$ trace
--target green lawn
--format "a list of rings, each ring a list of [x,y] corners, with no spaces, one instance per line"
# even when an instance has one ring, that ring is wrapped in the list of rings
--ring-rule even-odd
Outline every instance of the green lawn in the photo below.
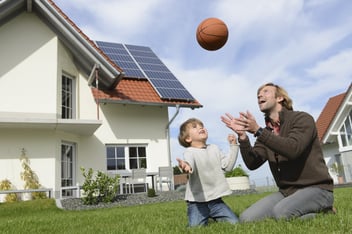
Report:
[[[259,222],[233,225],[225,223],[218,223],[212,222],[209,226],[200,228],[187,228],[186,205],[184,201],[171,202],[165,203],[143,205],[131,207],[121,207],[83,211],[67,211],[59,209],[55,206],[55,201],[50,199],[12,203],[4,203],[0,204],[0,233],[97,233],[196,233],[253,233],[257,234],[270,233],[278,233],[282,234],[291,233],[352,233],[352,188],[339,188],[335,190],[335,206],[338,211],[337,215],[320,215],[314,219],[302,221],[303,220],[281,221],[267,220]],[[229,206],[238,214],[251,204],[268,193],[239,196],[231,196],[224,199]]]

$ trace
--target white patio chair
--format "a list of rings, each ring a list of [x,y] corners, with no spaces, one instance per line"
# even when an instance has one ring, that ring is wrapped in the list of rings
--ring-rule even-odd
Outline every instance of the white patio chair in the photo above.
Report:
[[[128,184],[129,188],[129,192],[131,192],[131,186],[132,188],[132,193],[135,193],[135,185],[139,184],[143,184],[144,190],[144,192],[147,192],[148,187],[148,183],[146,183],[146,176],[147,178],[146,170],[145,168],[142,168],[138,169],[132,169],[132,172],[131,177],[128,177],[126,180],[126,184]]]
[[[157,182],[158,186],[159,184],[160,191],[162,191],[162,184],[165,183],[166,183],[170,192],[172,189],[173,180],[172,182],[173,176],[173,168],[171,167],[165,166],[161,166],[163,167],[159,167],[158,171]]]

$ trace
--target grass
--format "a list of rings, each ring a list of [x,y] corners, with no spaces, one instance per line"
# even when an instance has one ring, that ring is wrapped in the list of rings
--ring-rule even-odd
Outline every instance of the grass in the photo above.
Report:
[[[309,220],[302,220],[296,219],[289,222],[285,221],[266,220],[254,223],[249,223],[233,225],[226,223],[219,223],[211,222],[207,227],[195,228],[187,228],[186,205],[184,201],[169,202],[165,203],[143,205],[131,207],[121,207],[81,211],[69,211],[58,209],[55,205],[55,201],[51,199],[11,203],[0,203],[0,233],[104,233],[197,233],[253,233],[257,234],[270,233],[306,233],[351,233],[352,227],[352,215],[350,211],[352,210],[352,188],[337,188],[334,193],[335,195],[335,206],[339,212],[335,215],[318,215],[317,218]],[[231,196],[224,199],[237,215],[252,203],[268,194],[267,193],[239,196]]]

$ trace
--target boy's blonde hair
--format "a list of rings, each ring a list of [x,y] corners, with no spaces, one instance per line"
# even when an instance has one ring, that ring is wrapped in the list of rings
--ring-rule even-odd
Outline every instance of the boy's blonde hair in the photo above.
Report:
[[[289,110],[293,110],[292,101],[292,100],[288,95],[287,91],[283,88],[282,87],[277,85],[273,83],[266,83],[258,88],[257,95],[258,95],[261,90],[265,87],[268,86],[272,86],[276,88],[275,98],[276,97],[283,97],[283,101],[281,103],[285,108]]]
[[[191,118],[185,121],[185,122],[181,124],[179,133],[178,140],[180,144],[181,145],[187,148],[188,147],[190,146],[190,143],[186,141],[186,139],[189,135],[189,131],[188,131],[190,127],[191,126],[195,124],[200,124],[198,125],[204,126],[203,122],[198,119],[194,118]]]

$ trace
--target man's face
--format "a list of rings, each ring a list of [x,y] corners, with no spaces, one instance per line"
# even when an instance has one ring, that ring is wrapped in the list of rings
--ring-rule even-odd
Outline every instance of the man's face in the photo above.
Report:
[[[279,112],[279,108],[281,108],[281,104],[279,103],[284,99],[281,97],[276,97],[276,87],[272,86],[264,86],[259,92],[257,97],[258,101],[259,108],[262,112],[267,113],[269,113],[275,110]]]

